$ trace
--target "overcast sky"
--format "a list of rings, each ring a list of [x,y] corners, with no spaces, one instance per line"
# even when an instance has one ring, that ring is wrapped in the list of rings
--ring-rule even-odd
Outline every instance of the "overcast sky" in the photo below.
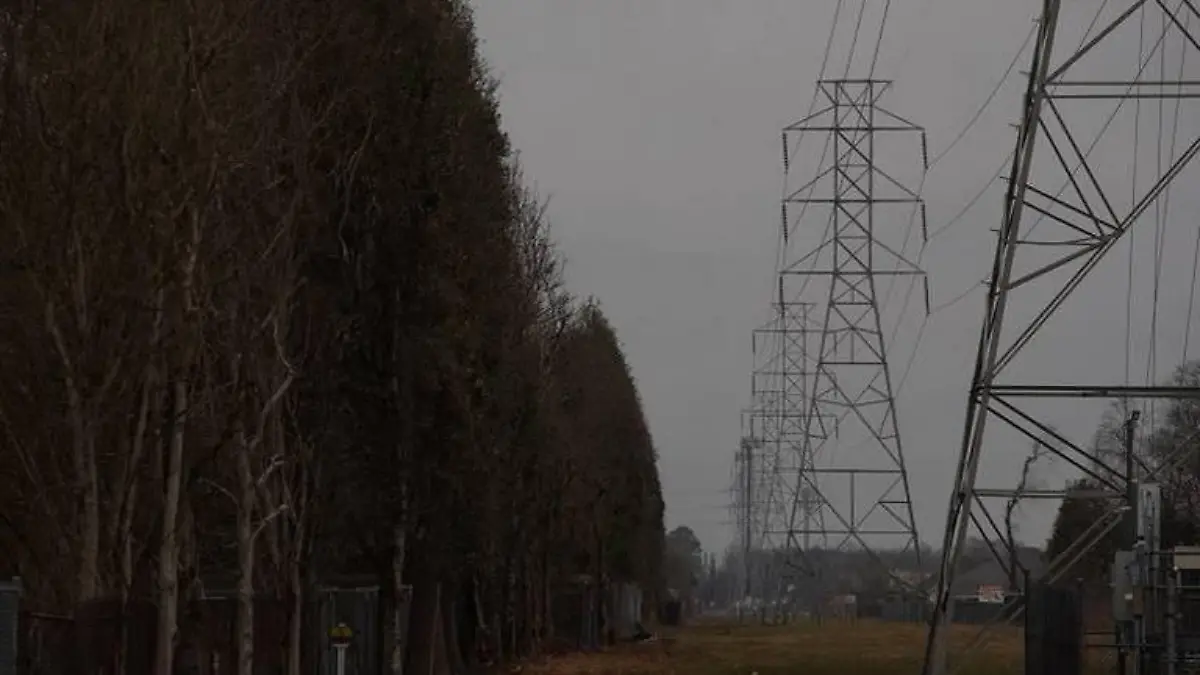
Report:
[[[550,211],[567,264],[568,283],[576,294],[598,296],[624,343],[658,449],[669,525],[689,524],[709,550],[723,548],[733,537],[729,505],[732,461],[740,433],[739,411],[750,402],[750,331],[769,317],[783,181],[779,130],[807,113],[836,4],[827,0],[475,0],[477,26],[485,56],[500,80],[502,122],[521,154],[527,175],[551,202]],[[910,473],[918,527],[925,542],[940,540],[962,429],[984,295],[976,288],[989,272],[1003,188],[995,176],[1011,150],[1029,56],[1027,50],[992,102],[924,179],[932,239],[920,259],[930,276],[933,313],[916,342],[925,304],[918,293],[889,353],[897,383],[917,344],[910,373],[898,390],[899,422]],[[928,129],[930,156],[940,156],[985,103],[1032,29],[1038,0],[893,0],[875,75],[896,81],[882,105]],[[1123,382],[1128,251],[1120,245],[1014,369],[1012,382]],[[1157,377],[1165,376],[1182,358],[1195,238],[1195,198],[1183,192],[1173,195],[1169,215],[1148,214],[1149,225],[1136,231],[1132,369],[1135,383],[1145,379],[1149,325],[1154,314]],[[1123,113],[1095,154],[1102,179],[1129,204],[1128,171],[1133,153],[1132,115]],[[1089,76],[1112,79],[1131,75],[1138,51],[1139,25],[1114,34],[1112,51],[1093,55]],[[1087,442],[1104,404],[1042,405],[1041,416],[1081,443]],[[1012,487],[1026,445],[1010,437],[993,442],[980,484]],[[1156,165],[1157,103],[1141,110],[1141,190],[1153,180]],[[1096,0],[1067,0],[1060,45],[1075,46],[1100,3]],[[842,76],[859,1],[847,0],[827,75]],[[1026,510],[1022,536],[1033,544],[1044,542],[1054,504]],[[870,54],[884,0],[870,0],[857,49]],[[1198,111],[1184,105],[1176,155],[1195,138]],[[1099,113],[1078,107],[1085,145],[1112,106]],[[1159,299],[1152,299],[1156,216],[1162,221]],[[1032,290],[1013,310],[1027,316],[1047,293]],[[1156,14],[1144,24],[1144,45],[1158,38],[1162,18]],[[945,225],[988,185],[989,190],[963,218]],[[885,323],[898,320],[901,292],[885,310]],[[1043,481],[1061,485],[1070,473],[1052,467]],[[1168,157],[1173,104],[1166,109],[1168,134],[1161,154]],[[859,55],[850,75],[862,76],[869,57]],[[821,143],[808,139],[798,153],[819,153]],[[1179,49],[1171,47],[1168,72],[1178,69]],[[811,238],[825,223],[800,223]]]

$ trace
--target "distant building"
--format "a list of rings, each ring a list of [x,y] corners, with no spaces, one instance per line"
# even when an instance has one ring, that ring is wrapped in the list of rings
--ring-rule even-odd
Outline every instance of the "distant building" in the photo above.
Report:
[[[853,620],[858,618],[858,599],[856,594],[842,594],[833,596],[829,598],[826,604],[826,616],[831,619],[840,620]]]
[[[920,570],[903,569],[893,568],[890,572],[890,589],[898,591],[913,588],[920,588],[929,579],[931,575]]]
[[[1023,594],[1025,581],[1023,573],[1019,570],[1016,576],[1014,589],[1005,565],[994,559],[989,559],[958,574],[951,587],[951,595],[958,599],[989,603],[1002,603],[1008,596]],[[1018,549],[1017,560],[1019,566],[1027,570],[1033,578],[1039,577],[1045,568],[1041,552],[1031,548]]]
[[[1010,578],[1006,564],[990,559],[967,569],[957,575],[950,589],[954,604],[954,621],[959,623],[984,624],[1009,613],[1025,592],[1025,573],[1019,568],[1014,579]],[[1017,563],[1035,579],[1041,576],[1045,569],[1041,552],[1031,548],[1021,548],[1017,554]]]

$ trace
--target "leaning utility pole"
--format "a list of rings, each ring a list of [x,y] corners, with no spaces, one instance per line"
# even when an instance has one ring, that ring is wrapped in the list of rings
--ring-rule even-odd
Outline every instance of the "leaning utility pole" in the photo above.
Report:
[[[1099,486],[1094,495],[1113,506],[1068,549],[1070,557],[1052,561],[1042,581],[1053,581],[1072,567],[1074,561],[1121,522],[1134,480],[1132,445],[1125,446],[1125,466],[1065,437],[1045,417],[1051,399],[1157,400],[1199,396],[1197,389],[1154,385],[1151,371],[1144,386],[1125,384],[1062,384],[1071,378],[1055,375],[1053,359],[1037,364],[1021,363],[1031,342],[1136,224],[1152,218],[1161,226],[1168,216],[1157,211],[1158,200],[1200,150],[1200,138],[1183,146],[1164,162],[1160,140],[1158,175],[1138,179],[1136,130],[1132,163],[1126,145],[1115,151],[1108,165],[1094,159],[1091,152],[1109,127],[1107,123],[1090,144],[1078,136],[1092,128],[1102,103],[1115,107],[1110,124],[1124,104],[1200,98],[1200,82],[1182,79],[1182,56],[1177,77],[1161,66],[1150,77],[1145,73],[1148,63],[1165,63],[1165,43],[1177,45],[1180,55],[1200,48],[1188,23],[1200,17],[1192,0],[1123,0],[1104,19],[1105,2],[1077,46],[1056,60],[1053,52],[1060,27],[1060,0],[1044,0],[1006,193],[967,408],[962,445],[948,508],[939,581],[927,644],[924,674],[944,675],[949,665],[947,657],[948,628],[953,620],[952,588],[971,525],[1000,559],[1008,555],[1013,545],[995,527],[986,500],[1027,497],[1012,489],[991,489],[976,484],[987,445],[995,446],[993,458],[1012,445],[995,443],[991,433],[1007,430],[1033,440]],[[1114,59],[1097,58],[1122,30],[1132,35],[1120,47],[1145,41],[1134,78],[1111,77]],[[1088,347],[1098,365],[1113,362],[1111,353]],[[1111,181],[1115,173],[1132,166],[1133,176]],[[1029,301],[1017,310],[1012,306],[1018,293]],[[1126,425],[1126,441],[1132,444],[1133,423]],[[1091,116],[1078,117],[1078,110],[1090,108]],[[1035,172],[1035,144],[1041,153]],[[1099,78],[1091,64],[1105,70]],[[1134,117],[1135,131],[1143,121]]]
[[[1125,490],[1125,499],[1129,505],[1136,506],[1137,500],[1137,479],[1135,445],[1135,436],[1140,414],[1140,410],[1133,410],[1123,425],[1123,450],[1126,481]],[[1137,512],[1136,508],[1130,508],[1126,517],[1127,522],[1125,536],[1125,545],[1132,549],[1137,537]]]
[[[784,130],[785,163],[790,134],[813,133],[828,136],[833,152],[829,166],[818,166],[816,176],[785,196],[785,236],[791,236],[787,207],[799,205],[803,213],[828,217],[826,233],[815,247],[783,270],[780,297],[810,289],[820,298],[819,337],[808,384],[803,428],[797,435],[799,460],[786,532],[789,548],[809,555],[814,546],[829,552],[853,547],[872,555],[879,547],[911,551],[918,556],[920,550],[899,429],[877,282],[884,278],[915,277],[923,281],[923,272],[905,257],[899,239],[907,225],[920,224],[924,233],[924,205],[919,195],[877,158],[876,149],[880,139],[911,140],[922,161],[901,168],[925,170],[924,130],[881,107],[879,102],[891,83],[872,79],[819,80],[817,84],[824,108]],[[880,234],[898,237],[892,246]]]

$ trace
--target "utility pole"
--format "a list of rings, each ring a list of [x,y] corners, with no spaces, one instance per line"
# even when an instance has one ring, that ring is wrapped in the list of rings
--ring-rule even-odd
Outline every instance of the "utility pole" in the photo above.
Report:
[[[1129,507],[1127,514],[1127,545],[1131,549],[1135,546],[1137,538],[1137,495],[1138,487],[1134,447],[1135,432],[1140,416],[1140,410],[1133,410],[1123,426],[1124,456],[1126,484],[1126,500]]]

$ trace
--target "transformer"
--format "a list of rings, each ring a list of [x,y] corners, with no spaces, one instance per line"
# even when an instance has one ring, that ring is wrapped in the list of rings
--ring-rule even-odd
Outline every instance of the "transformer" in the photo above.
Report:
[[[1124,675],[1174,675],[1192,671],[1200,662],[1200,546],[1181,546],[1163,550],[1161,543],[1161,492],[1158,485],[1146,483],[1137,487],[1137,502],[1134,509],[1136,538],[1132,550],[1117,551],[1114,555],[1111,571],[1114,629],[1114,642],[1118,655],[1118,672]]]

